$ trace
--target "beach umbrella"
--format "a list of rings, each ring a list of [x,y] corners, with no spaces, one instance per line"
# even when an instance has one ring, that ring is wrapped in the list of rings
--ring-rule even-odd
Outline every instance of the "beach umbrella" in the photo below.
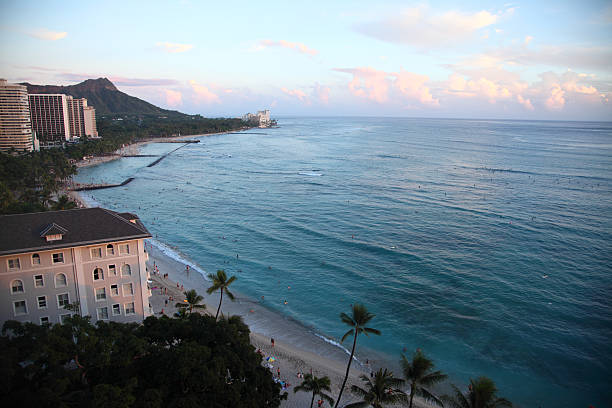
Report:
[[[275,358],[271,356],[269,357],[268,358],[267,356],[266,361],[270,362],[274,362],[275,360]]]

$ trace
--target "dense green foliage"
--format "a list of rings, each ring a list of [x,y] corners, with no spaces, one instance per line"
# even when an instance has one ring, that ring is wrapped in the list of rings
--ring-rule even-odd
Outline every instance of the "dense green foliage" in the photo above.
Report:
[[[360,376],[365,386],[364,388],[354,385],[351,388],[352,392],[362,398],[362,401],[357,402],[346,405],[345,408],[364,408],[369,407],[378,408],[382,408],[386,405],[391,404],[403,403],[407,402],[406,394],[401,390],[397,388],[405,382],[401,379],[395,378],[392,373],[386,369],[380,368],[371,379],[364,375]]]
[[[334,399],[329,395],[325,392],[331,392],[331,382],[329,377],[325,376],[321,378],[314,376],[311,374],[306,374],[302,383],[294,388],[294,392],[298,392],[300,391],[305,392],[312,393],[312,395],[310,407],[312,408],[314,404],[314,400],[317,395],[321,397],[321,399],[328,402],[330,406],[334,404]]]
[[[58,208],[57,204],[51,201],[51,197],[60,187],[65,180],[76,173],[76,167],[72,165],[61,150],[54,149],[20,155],[0,154],[0,214],[6,214],[41,211]],[[64,203],[63,208],[69,208],[64,199],[59,198]]]
[[[497,396],[497,389],[493,381],[486,377],[479,377],[477,380],[471,379],[468,387],[468,391],[464,393],[456,386],[452,385],[454,396],[444,395],[442,399],[447,407],[456,408],[487,408],[512,407],[512,403],[508,400]]]
[[[143,324],[99,323],[93,326],[87,318],[76,316],[63,325],[41,326],[10,321],[5,324],[0,341],[0,405],[7,407],[169,407],[279,407],[281,386],[275,383],[271,374],[261,363],[261,357],[249,343],[249,329],[238,316],[217,321],[212,317],[193,313],[178,319],[148,317]]]

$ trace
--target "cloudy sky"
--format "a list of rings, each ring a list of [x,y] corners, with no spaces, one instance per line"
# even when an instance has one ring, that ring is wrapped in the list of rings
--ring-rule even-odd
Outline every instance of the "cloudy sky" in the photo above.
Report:
[[[70,85],[88,78],[108,77],[121,90],[163,107],[208,116],[233,116],[268,107],[274,115],[344,115],[539,119],[612,120],[612,3],[608,1],[443,1],[419,2],[397,1],[318,1],[298,2],[168,0],[164,1],[0,1],[0,76],[14,82]]]

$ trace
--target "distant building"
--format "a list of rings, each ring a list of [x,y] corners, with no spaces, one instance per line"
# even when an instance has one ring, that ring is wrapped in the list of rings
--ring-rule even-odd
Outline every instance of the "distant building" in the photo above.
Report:
[[[150,292],[147,283],[148,275],[145,264],[148,256],[144,248],[144,240],[152,236],[135,214],[119,213],[101,208],[86,208],[60,211],[0,216],[0,285],[4,294],[0,298],[0,325],[7,320],[27,321],[38,324],[62,322],[64,318],[75,313],[65,309],[66,305],[78,303],[80,308],[79,314],[92,316],[92,321],[140,322],[152,313],[149,304]]]
[[[262,110],[264,111],[259,111],[255,114],[249,113],[245,114],[242,118],[243,121],[247,122],[256,126],[263,127],[269,127],[272,123],[270,117],[270,110]]]
[[[27,90],[26,86],[8,83],[5,79],[0,79],[0,151],[8,151],[12,148],[18,151],[31,151],[36,147],[37,143],[32,129],[29,110],[29,104]]]
[[[70,117],[67,96],[63,94],[29,94],[30,110],[32,129],[36,134],[42,146],[47,146],[62,145],[67,141],[71,141],[70,122]]]
[[[90,106],[83,106],[84,128],[85,136],[97,138],[99,137],[96,125],[95,108]]]

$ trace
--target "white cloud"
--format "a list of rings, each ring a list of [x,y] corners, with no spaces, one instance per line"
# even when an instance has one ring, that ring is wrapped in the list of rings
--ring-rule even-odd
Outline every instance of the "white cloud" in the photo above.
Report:
[[[182,104],[182,96],[181,92],[167,89],[166,91],[165,89],[166,101],[167,105],[172,107],[176,107]]]
[[[188,44],[183,44],[167,42],[158,42],[157,41],[156,46],[166,52],[171,53],[180,53],[188,51],[192,49],[194,45]]]
[[[36,29],[27,31],[26,30],[26,34],[32,37],[44,40],[50,41],[54,41],[62,39],[66,37],[68,33],[66,32],[61,32],[49,30],[45,28]]]
[[[405,9],[397,15],[389,16],[378,21],[358,24],[353,28],[360,33],[388,42],[413,45],[419,47],[427,47],[446,46],[469,37],[475,32],[496,23],[499,19],[501,14],[492,14],[487,11],[470,12],[451,11],[441,14],[434,14],[426,5],[413,8]]]
[[[258,46],[254,49],[259,50],[264,49],[268,47],[279,47],[293,50],[298,52],[312,56],[317,55],[318,51],[314,49],[308,47],[304,44],[296,42],[291,42],[283,40],[276,41],[268,40],[261,40],[258,44]]]

